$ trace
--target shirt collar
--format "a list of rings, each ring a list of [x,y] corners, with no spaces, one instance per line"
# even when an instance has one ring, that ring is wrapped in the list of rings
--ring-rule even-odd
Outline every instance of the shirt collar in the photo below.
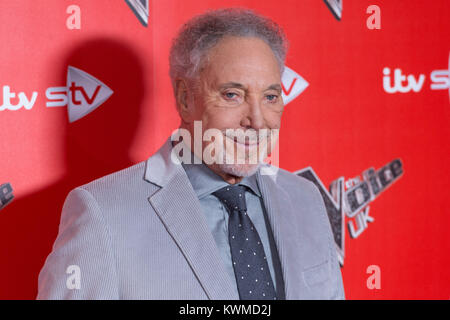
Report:
[[[199,199],[203,198],[212,193],[230,184],[223,180],[223,178],[210,169],[204,162],[197,164],[193,160],[190,164],[182,163],[182,165],[189,179],[191,184]],[[256,174],[243,178],[238,184],[246,186],[257,196],[261,197],[261,195],[256,178]],[[191,155],[192,155],[191,160],[196,156],[190,151]],[[190,150],[186,145],[183,150]]]

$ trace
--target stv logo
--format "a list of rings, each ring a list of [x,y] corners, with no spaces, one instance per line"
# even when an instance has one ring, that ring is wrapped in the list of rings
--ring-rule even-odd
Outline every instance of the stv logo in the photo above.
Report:
[[[46,96],[48,100],[46,104],[47,107],[62,107],[67,105],[69,121],[71,123],[80,119],[93,111],[106,101],[111,96],[113,92],[111,89],[99,80],[85,72],[75,67],[69,66],[67,76],[67,87],[51,87],[46,90]]]

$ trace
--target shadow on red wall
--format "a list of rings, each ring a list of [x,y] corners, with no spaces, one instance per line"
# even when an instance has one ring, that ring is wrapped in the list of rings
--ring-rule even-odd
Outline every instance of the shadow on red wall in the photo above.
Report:
[[[141,62],[139,56],[126,44],[113,39],[97,38],[78,45],[68,54],[60,68],[61,73],[59,83],[66,83],[67,67],[71,65],[89,73],[103,82],[114,91],[113,95],[102,105],[90,114],[70,125],[67,119],[61,124],[60,133],[65,137],[62,151],[65,155],[66,173],[59,181],[23,198],[18,198],[11,202],[2,212],[2,222],[9,226],[9,232],[0,236],[1,255],[0,278],[0,299],[36,299],[38,275],[57,235],[61,211],[65,197],[71,189],[105,175],[132,165],[129,155],[129,150],[139,124],[144,90],[152,86],[146,85]]]

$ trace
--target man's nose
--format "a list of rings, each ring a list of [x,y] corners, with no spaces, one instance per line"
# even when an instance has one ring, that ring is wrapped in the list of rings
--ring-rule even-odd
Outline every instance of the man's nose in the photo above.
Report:
[[[245,115],[243,121],[242,125],[248,128],[252,128],[256,130],[260,129],[265,128],[265,121],[261,101],[255,97],[254,98],[248,99],[247,102],[247,106]]]

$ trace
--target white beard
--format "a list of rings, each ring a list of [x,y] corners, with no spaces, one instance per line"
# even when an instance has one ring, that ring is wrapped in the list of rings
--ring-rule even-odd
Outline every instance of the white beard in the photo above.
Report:
[[[233,175],[239,177],[247,177],[252,175],[256,173],[261,165],[261,164],[262,163],[249,165],[250,164],[229,164],[223,163],[225,164],[219,164],[217,165],[220,169],[222,172]]]
[[[237,155],[240,153],[233,155],[235,156],[234,161],[236,163],[226,163],[226,149],[223,154],[223,158],[221,162],[216,164],[222,172],[233,175],[239,177],[247,177],[252,175],[256,173],[261,166],[264,159],[261,159],[258,153],[257,148],[255,148],[248,153],[242,152],[240,156]],[[268,145],[264,142],[260,144],[259,149],[266,150]],[[234,147],[234,143],[231,145]]]

